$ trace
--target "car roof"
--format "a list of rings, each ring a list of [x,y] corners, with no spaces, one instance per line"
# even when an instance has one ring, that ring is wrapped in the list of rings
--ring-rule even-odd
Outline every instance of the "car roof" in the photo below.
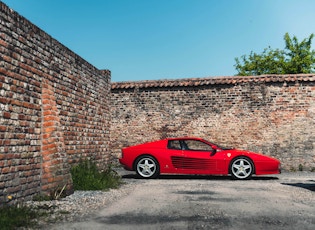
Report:
[[[187,139],[192,140],[190,139],[197,140],[204,140],[204,139],[197,137],[190,137],[186,136],[184,137],[176,137],[166,138],[166,140],[189,140]]]

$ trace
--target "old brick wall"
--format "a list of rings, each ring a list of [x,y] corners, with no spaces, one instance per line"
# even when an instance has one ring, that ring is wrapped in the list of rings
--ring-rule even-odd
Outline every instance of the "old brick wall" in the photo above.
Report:
[[[67,191],[71,193],[72,185],[70,167],[81,158],[89,158],[96,161],[100,168],[104,168],[109,160],[109,137],[110,115],[109,108],[110,86],[110,71],[97,69],[27,20],[0,2],[0,94],[0,205],[8,201],[8,196],[12,196],[17,201],[31,199],[33,195],[43,192],[48,194],[65,186]]]
[[[288,170],[300,169],[307,170],[315,169],[315,75],[282,75],[278,76],[236,77],[174,80],[112,83],[112,116],[111,135],[112,151],[114,155],[119,156],[121,147],[166,137],[181,136],[197,136],[224,145],[261,152],[279,158],[284,168]]]

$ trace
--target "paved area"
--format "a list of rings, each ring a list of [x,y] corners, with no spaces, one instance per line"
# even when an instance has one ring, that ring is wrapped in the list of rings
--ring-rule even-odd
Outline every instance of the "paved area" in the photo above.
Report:
[[[136,174],[122,172],[125,181],[134,185],[127,195],[104,207],[93,215],[75,222],[55,225],[50,229],[113,229],[117,230],[134,229],[164,229],[243,229],[284,229],[315,230],[315,173],[300,172],[296,173],[286,173],[262,177],[255,177],[251,180],[243,181],[233,180],[229,177],[187,176],[162,176],[158,179],[152,180],[137,179]]]

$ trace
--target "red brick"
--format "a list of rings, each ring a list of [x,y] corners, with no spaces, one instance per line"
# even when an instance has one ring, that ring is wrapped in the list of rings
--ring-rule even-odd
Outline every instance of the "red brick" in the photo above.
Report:
[[[8,119],[12,118],[11,117],[11,114],[8,112],[4,112],[3,114],[3,118]]]
[[[5,41],[1,39],[0,40],[0,46],[8,47],[8,43]]]
[[[50,127],[45,127],[44,129],[44,133],[51,133],[55,131],[56,129],[57,128],[53,127],[48,126]]]
[[[8,98],[0,97],[0,103],[5,104],[9,103],[10,101],[10,99]],[[1,87],[0,86],[0,88],[1,88]]]
[[[48,127],[56,125],[55,124],[55,122],[53,121],[46,121],[43,123],[43,127]]]
[[[25,139],[26,138],[26,134],[16,134],[16,138],[19,139]]]
[[[44,121],[58,121],[58,117],[54,116],[45,116],[44,119]]]

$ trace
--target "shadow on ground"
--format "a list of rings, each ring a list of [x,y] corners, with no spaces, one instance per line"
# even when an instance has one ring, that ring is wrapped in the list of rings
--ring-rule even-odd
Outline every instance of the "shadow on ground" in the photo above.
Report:
[[[283,185],[287,185],[291,186],[298,187],[310,190],[310,191],[314,191],[315,193],[315,182],[314,180],[309,180],[309,182],[314,182],[314,183],[282,183]]]
[[[175,179],[182,180],[192,179],[211,180],[235,180],[230,176],[218,176],[200,175],[161,175],[156,179],[162,180]],[[253,176],[250,180],[276,180],[280,179],[278,177],[270,176]],[[125,174],[127,175],[123,175],[122,178],[137,179],[144,179],[135,174]]]

